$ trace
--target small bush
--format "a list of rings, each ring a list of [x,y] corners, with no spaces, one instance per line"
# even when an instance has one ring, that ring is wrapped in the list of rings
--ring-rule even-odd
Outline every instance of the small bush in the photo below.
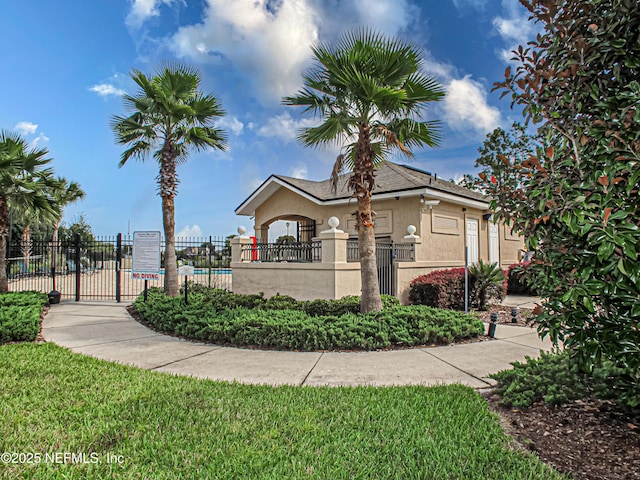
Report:
[[[290,296],[284,295],[280,295],[279,293],[266,300],[261,306],[262,308],[270,310],[303,310],[303,303]]]
[[[504,284],[505,278],[504,272],[500,269],[497,263],[488,264],[480,260],[471,266],[469,270],[471,289],[470,295],[471,303],[480,310],[487,310],[488,304],[498,301],[502,301],[505,296]]]
[[[437,270],[425,275],[416,278],[410,284],[409,295],[409,299],[412,304],[419,305],[425,305],[445,309],[460,310],[464,310],[464,268],[457,268],[445,270]]]
[[[48,303],[47,295],[39,292],[13,292],[0,294],[0,345],[11,342],[30,341],[34,341],[40,330],[40,319],[42,311],[42,306]]]
[[[610,362],[605,362],[589,373],[581,371],[576,361],[571,358],[568,350],[558,354],[542,352],[538,360],[527,357],[525,362],[512,362],[513,368],[489,375],[497,381],[495,392],[502,396],[502,402],[508,406],[527,407],[541,401],[551,405],[562,404],[587,397],[592,394],[602,399],[611,399],[623,406],[635,408],[640,404],[640,392],[637,388],[638,383],[636,378],[635,388],[629,388],[626,370],[613,368]]]
[[[464,267],[445,270],[437,270],[425,275],[416,278],[410,283],[409,292],[409,300],[412,305],[425,305],[444,309],[463,310],[465,305],[465,290]],[[469,275],[469,307],[484,310],[488,304],[503,300],[505,295],[504,280],[501,270],[489,264],[482,263],[475,267],[471,267]]]

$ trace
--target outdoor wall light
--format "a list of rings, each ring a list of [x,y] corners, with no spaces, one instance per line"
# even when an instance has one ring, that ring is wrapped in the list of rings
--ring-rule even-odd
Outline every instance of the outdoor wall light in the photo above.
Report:
[[[490,323],[488,332],[488,336],[491,338],[495,338],[496,327],[496,323],[498,319],[498,314],[495,312],[491,314],[490,319]]]
[[[513,308],[511,311],[512,323],[517,323],[518,319],[517,321],[518,312],[517,308]]]
[[[440,201],[438,200],[426,200],[424,199],[424,195],[420,195],[420,202],[422,205],[421,209],[424,214],[427,210],[430,210],[435,206],[439,205]]]

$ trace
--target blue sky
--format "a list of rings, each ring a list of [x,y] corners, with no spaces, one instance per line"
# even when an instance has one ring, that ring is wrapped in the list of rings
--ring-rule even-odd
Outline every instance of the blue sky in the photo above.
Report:
[[[235,216],[234,209],[271,173],[322,181],[329,176],[337,152],[305,149],[296,142],[297,129],[312,121],[297,109],[280,105],[282,96],[295,94],[311,61],[310,46],[319,41],[332,41],[345,31],[362,25],[412,41],[424,48],[426,72],[438,79],[448,92],[445,100],[429,107],[428,117],[442,120],[443,138],[440,148],[417,150],[413,159],[393,159],[437,173],[441,178],[454,178],[472,172],[478,149],[487,134],[498,126],[507,127],[521,115],[511,111],[508,98],[499,101],[499,92],[491,92],[493,82],[502,80],[511,49],[534,35],[535,27],[527,21],[527,13],[516,0],[66,0],[4,1],[0,24],[0,56],[3,66],[0,78],[0,128],[22,133],[32,144],[48,148],[57,174],[81,183],[87,198],[65,209],[67,223],[82,212],[98,235],[139,230],[162,230],[160,198],[156,195],[157,164],[151,159],[143,163],[132,161],[119,170],[117,166],[123,147],[116,144],[108,123],[112,115],[125,114],[120,94],[136,92],[129,75],[132,66],[150,75],[165,60],[179,59],[200,69],[203,79],[202,90],[216,94],[228,114],[218,124],[229,132],[229,151],[192,154],[188,163],[179,167],[180,186],[176,204],[176,231],[183,235],[229,235],[240,225],[253,226],[248,218]]]

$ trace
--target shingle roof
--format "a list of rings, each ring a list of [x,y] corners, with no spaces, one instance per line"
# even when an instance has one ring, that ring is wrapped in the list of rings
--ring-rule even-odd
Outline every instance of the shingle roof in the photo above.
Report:
[[[375,173],[376,185],[373,191],[373,195],[385,193],[391,193],[428,187],[430,189],[474,200],[486,202],[487,198],[483,195],[445,180],[439,179],[434,175],[411,166],[401,165],[387,161]],[[347,181],[349,173],[341,176],[336,193],[332,192],[329,179],[320,182],[278,175],[273,176],[322,201],[342,199],[351,197],[352,193],[347,188]]]

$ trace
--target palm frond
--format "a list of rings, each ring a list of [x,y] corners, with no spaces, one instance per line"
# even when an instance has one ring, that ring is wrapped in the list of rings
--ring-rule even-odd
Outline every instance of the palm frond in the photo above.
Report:
[[[339,143],[353,135],[356,130],[356,119],[343,115],[337,114],[332,116],[327,117],[323,123],[314,127],[309,127],[302,129],[298,137],[301,142],[306,146],[324,146]]]
[[[119,168],[123,167],[129,159],[134,158],[142,161],[146,159],[149,155],[152,149],[151,144],[146,140],[139,140],[132,143],[130,147],[123,152],[121,156],[121,159],[118,165]]]

